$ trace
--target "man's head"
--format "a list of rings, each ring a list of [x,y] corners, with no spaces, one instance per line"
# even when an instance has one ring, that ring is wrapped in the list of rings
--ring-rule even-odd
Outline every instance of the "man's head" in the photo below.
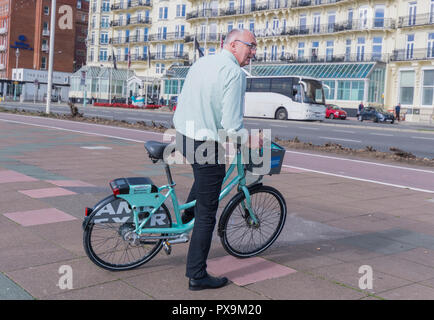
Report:
[[[241,67],[248,65],[250,61],[256,53],[256,47],[257,45],[255,37],[250,31],[243,29],[232,29],[227,35],[224,44],[224,48],[232,53],[235,57],[239,63]]]

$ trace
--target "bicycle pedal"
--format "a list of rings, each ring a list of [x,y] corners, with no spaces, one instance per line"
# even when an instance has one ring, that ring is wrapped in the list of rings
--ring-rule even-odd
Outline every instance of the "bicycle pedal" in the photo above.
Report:
[[[163,244],[163,248],[166,254],[169,255],[171,254],[172,249],[170,243],[169,243],[166,241],[164,241]]]

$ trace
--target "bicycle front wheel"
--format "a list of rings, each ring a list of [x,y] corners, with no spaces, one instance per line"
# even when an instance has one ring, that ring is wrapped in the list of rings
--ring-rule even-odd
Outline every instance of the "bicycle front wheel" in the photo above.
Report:
[[[272,245],[278,237],[285,223],[287,210],[285,200],[279,191],[272,187],[268,186],[262,186],[250,192],[252,210],[255,214],[258,220],[257,224],[253,223],[249,213],[244,204],[246,199],[243,193],[239,193],[229,202],[227,210],[224,210],[219,222],[219,228],[222,245],[229,254],[239,258],[248,258],[260,254]]]

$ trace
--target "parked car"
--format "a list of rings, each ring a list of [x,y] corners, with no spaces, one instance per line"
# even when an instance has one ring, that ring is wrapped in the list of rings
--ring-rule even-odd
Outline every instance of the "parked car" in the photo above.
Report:
[[[390,121],[390,123],[394,123],[395,119],[394,115],[383,110],[379,108],[371,107],[365,107],[362,111],[360,115],[360,121],[367,120],[371,120],[374,122],[386,122]]]
[[[326,118],[335,119],[333,118],[346,119],[347,115],[347,112],[342,109],[338,106],[333,104],[326,104]]]

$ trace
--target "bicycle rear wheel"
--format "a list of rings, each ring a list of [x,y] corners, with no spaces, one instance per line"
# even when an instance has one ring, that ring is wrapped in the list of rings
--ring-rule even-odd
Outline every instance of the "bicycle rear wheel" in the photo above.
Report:
[[[237,194],[229,203],[227,209],[223,212],[219,222],[219,233],[221,237],[221,242],[225,250],[230,254],[236,257],[243,258],[251,257],[261,253],[271,246],[278,237],[283,228],[286,218],[287,209],[285,200],[279,191],[272,187],[268,186],[262,186],[250,192],[251,204],[253,210],[258,220],[258,225],[254,224],[247,209],[244,209],[242,205],[246,199],[243,193]]]
[[[83,235],[83,243],[85,251],[90,260],[102,268],[112,271],[121,271],[133,269],[149,261],[161,250],[163,243],[162,239],[145,241],[135,238],[135,224],[131,222],[109,223],[94,223],[94,215],[98,212],[93,212],[89,218],[91,222],[87,225]],[[171,225],[171,220],[170,213],[167,207],[163,204],[161,208],[167,216]],[[160,236],[163,234],[154,234]]]

